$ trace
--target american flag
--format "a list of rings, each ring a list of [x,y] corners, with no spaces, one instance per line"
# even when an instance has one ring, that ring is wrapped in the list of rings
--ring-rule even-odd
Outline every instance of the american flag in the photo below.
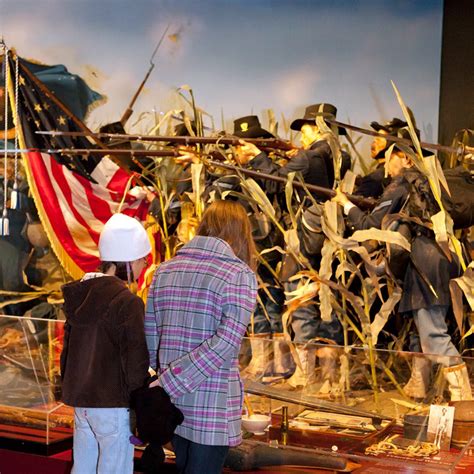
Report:
[[[20,59],[18,81],[18,101],[20,141],[21,147],[32,150],[24,154],[24,162],[31,192],[52,247],[65,269],[75,278],[81,277],[83,273],[98,268],[99,258],[97,245],[102,227],[112,214],[120,211],[143,220],[146,216],[147,204],[143,194],[126,191],[133,180],[130,174],[108,158],[90,154],[79,156],[74,154],[63,155],[43,150],[63,148],[92,148],[92,143],[86,137],[53,137],[34,134],[38,130],[61,131],[85,131],[85,126],[59,100],[56,96],[27,69],[26,63]],[[14,71],[14,60],[11,59],[10,71]]]

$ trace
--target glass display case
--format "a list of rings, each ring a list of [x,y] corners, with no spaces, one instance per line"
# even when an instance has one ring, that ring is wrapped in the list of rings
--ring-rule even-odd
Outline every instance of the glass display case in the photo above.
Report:
[[[59,361],[63,339],[63,321],[1,315],[0,320],[0,438],[2,447],[25,450],[32,452],[48,454],[64,449],[72,444],[73,420],[73,410],[60,402],[60,375]]]
[[[469,403],[462,406],[456,403],[451,448],[441,450],[428,443],[427,422],[430,404],[448,404],[455,388],[446,373],[445,367],[457,367],[466,364],[466,374],[471,379],[474,372],[474,358],[441,359],[437,356],[351,346],[344,347],[325,343],[298,344],[279,338],[244,338],[239,357],[245,392],[244,419],[252,415],[263,415],[255,427],[246,421],[243,425],[244,441],[241,447],[232,449],[228,462],[237,468],[284,464],[325,467],[330,469],[349,470],[365,465],[372,472],[406,472],[407,467],[413,472],[458,472],[462,468],[474,468],[474,411]],[[0,441],[3,447],[50,454],[72,446],[73,410],[60,402],[61,393],[59,360],[63,341],[63,321],[7,316],[0,316]],[[412,396],[408,396],[407,384],[422,367],[424,386],[416,385],[410,388]]]
[[[464,388],[470,390],[469,384],[474,372],[474,359],[469,357],[457,358],[441,358],[435,355],[318,343],[298,344],[281,339],[247,338],[243,343],[240,355],[241,371],[246,392],[244,420],[253,418],[247,414],[268,415],[268,426],[257,434],[249,422],[244,422],[244,450],[254,453],[251,460],[241,450],[234,454],[257,468],[260,463],[313,465],[333,469],[353,469],[356,465],[370,467],[370,472],[406,472],[407,467],[412,472],[458,472],[459,466],[466,465],[474,469],[474,453],[471,446],[474,435],[474,402],[450,402]],[[437,448],[427,432],[429,411],[432,405],[455,405],[454,424],[450,449]],[[453,372],[459,377],[454,378],[448,374]],[[279,447],[279,452],[269,449]]]

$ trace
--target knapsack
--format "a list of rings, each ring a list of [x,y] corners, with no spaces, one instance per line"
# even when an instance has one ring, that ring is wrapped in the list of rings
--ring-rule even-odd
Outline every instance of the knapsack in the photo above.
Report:
[[[451,197],[442,186],[442,200],[444,208],[450,215],[453,220],[455,229],[467,228],[474,225],[474,178],[469,171],[460,166],[455,168],[443,170],[451,195]],[[418,218],[424,222],[429,222],[431,217],[439,211],[439,207],[431,191],[427,178],[415,171],[406,174],[407,179],[410,183],[410,197],[408,203],[408,214],[412,217]]]
[[[474,177],[470,171],[461,166],[457,166],[459,167],[443,170],[451,193],[451,197],[445,192],[443,192],[442,199],[445,208],[452,218],[454,222],[454,229],[468,228],[474,224]]]

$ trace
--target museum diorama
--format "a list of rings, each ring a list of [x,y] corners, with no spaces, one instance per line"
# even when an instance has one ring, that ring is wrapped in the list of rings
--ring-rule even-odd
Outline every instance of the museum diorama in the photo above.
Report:
[[[474,156],[471,63],[460,78],[454,51],[472,52],[472,7],[447,0],[444,5],[439,140],[430,139],[395,78],[390,86],[399,113],[361,127],[341,118],[338,108],[328,101],[306,104],[291,121],[269,109],[265,118],[253,112],[217,126],[187,84],[174,91],[181,106],[130,119],[150,76],[163,41],[176,42],[179,35],[166,26],[151,56],[149,69],[120,118],[99,126],[87,125],[88,114],[107,100],[63,65],[49,65],[27,58],[1,38],[0,139],[3,148],[0,178],[0,472],[68,472],[72,468],[104,472],[133,472],[199,472],[247,472],[465,473],[474,471],[474,244]],[[104,448],[103,439],[113,436],[126,445]],[[105,434],[113,417],[123,421]],[[364,152],[359,142],[370,139],[370,151]]]

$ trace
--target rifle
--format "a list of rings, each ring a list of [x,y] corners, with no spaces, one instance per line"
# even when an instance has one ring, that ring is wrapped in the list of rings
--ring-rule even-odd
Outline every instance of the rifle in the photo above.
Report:
[[[339,127],[347,129],[366,135],[383,138],[389,142],[402,143],[408,146],[413,145],[411,139],[384,134],[371,130],[369,130],[359,127],[334,120],[328,119],[324,119],[328,122]],[[420,141],[420,145],[422,148],[453,153],[457,153],[461,155],[472,153],[474,152],[474,147],[463,145],[456,148],[444,145],[425,142]]]
[[[152,54],[150,58],[150,66],[143,80],[134,95],[127,108],[123,114],[120,121],[124,127],[133,112],[133,107],[140,94],[144,87],[155,66],[153,62],[154,57],[162,43],[168,30],[170,26],[169,24],[165,30],[161,37]]]
[[[210,165],[244,174],[244,175],[258,179],[262,179],[269,180],[286,184],[287,178],[279,176],[276,176],[245,168],[238,167],[233,165],[215,161],[209,159],[206,163]],[[330,199],[336,195],[336,191],[332,189],[327,188],[311,184],[304,183],[295,179],[293,182],[293,187],[301,189],[306,189],[309,191],[328,198]],[[347,194],[349,200],[362,209],[370,209],[374,207],[376,200],[372,198],[368,198],[360,196]]]
[[[38,134],[66,136],[90,136],[94,138],[113,138],[130,141],[167,142],[172,142],[176,144],[192,145],[195,144],[217,144],[238,146],[241,141],[254,144],[260,148],[267,148],[285,150],[299,149],[290,142],[279,139],[249,139],[236,138],[232,136],[206,137],[186,136],[164,136],[94,133],[51,131],[37,131]],[[408,146],[412,145],[411,139],[384,134],[334,120],[326,119],[326,121],[337,126],[370,136],[383,138],[391,142],[402,143]],[[423,148],[461,154],[461,155],[474,153],[474,147],[463,145],[457,148],[444,145],[425,142],[419,142]]]
[[[204,137],[192,136],[168,136],[138,135],[122,134],[100,133],[91,133],[91,134],[79,132],[53,131],[36,131],[37,134],[56,136],[67,136],[71,137],[90,136],[94,138],[113,138],[119,140],[132,141],[160,142],[187,145],[205,144],[226,145],[237,146],[242,144],[242,141],[253,144],[262,149],[292,150],[297,148],[289,142],[282,140],[273,138],[269,139],[243,139],[232,136]]]
[[[169,151],[163,150],[141,150],[119,149],[48,149],[40,151],[47,153],[54,153],[84,155],[92,154],[107,155],[111,155],[130,154],[132,157],[137,156],[160,157],[176,157],[180,156],[178,152],[174,150]],[[240,173],[244,175],[258,179],[270,180],[284,184],[287,182],[287,178],[268,174],[213,160],[206,159],[204,163],[208,165],[233,171],[238,174]],[[326,188],[319,186],[305,183],[295,180],[292,186],[302,189],[306,189],[311,192],[330,198],[334,197],[336,193],[333,189]],[[365,209],[369,209],[373,207],[376,201],[374,199],[361,197],[356,195],[346,195],[350,200],[359,207]],[[217,158],[214,154],[211,158]],[[193,138],[204,138],[202,137],[190,137]]]

